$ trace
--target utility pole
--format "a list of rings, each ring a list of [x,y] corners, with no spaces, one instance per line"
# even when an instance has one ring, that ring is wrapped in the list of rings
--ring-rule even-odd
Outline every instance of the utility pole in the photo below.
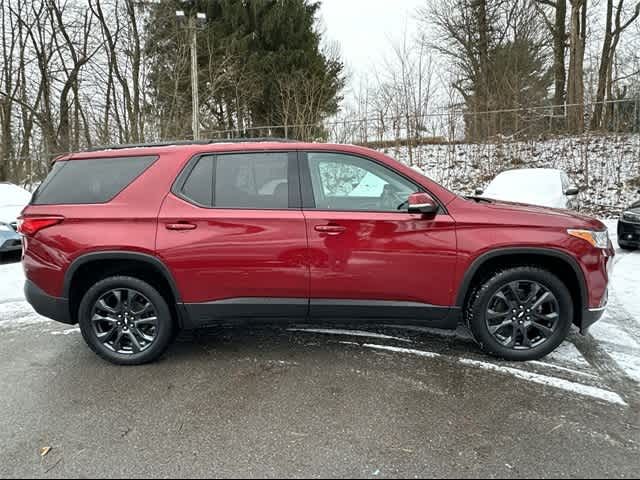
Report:
[[[195,7],[195,0],[181,0],[183,4],[186,4],[190,11],[187,13],[183,10],[177,10],[176,15],[179,24],[185,24],[190,36],[191,75],[192,97],[192,132],[194,141],[200,140],[199,103],[198,80],[197,32],[199,29],[203,29],[206,24],[207,17],[205,13],[198,12],[193,15],[193,11]]]

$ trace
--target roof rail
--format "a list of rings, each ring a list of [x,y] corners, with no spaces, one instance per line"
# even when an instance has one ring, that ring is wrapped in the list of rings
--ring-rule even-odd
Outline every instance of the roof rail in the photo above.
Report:
[[[99,146],[89,148],[85,151],[92,152],[106,150],[114,150],[134,148],[157,147],[189,145],[202,145],[220,143],[246,143],[269,142],[296,143],[300,141],[290,139],[271,137],[261,137],[259,138],[244,138],[222,139],[192,140],[170,141],[130,144]]]

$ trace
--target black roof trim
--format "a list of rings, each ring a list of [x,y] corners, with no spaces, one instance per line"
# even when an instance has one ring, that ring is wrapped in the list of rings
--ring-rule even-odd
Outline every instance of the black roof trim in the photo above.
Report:
[[[219,143],[247,143],[270,142],[293,143],[299,143],[299,141],[290,139],[270,137],[262,137],[260,138],[244,138],[222,139],[212,139],[193,141],[194,140],[178,141],[170,141],[147,143],[112,145],[92,147],[86,150],[88,152],[93,152],[105,150],[117,150],[133,148],[162,147],[169,146],[192,145],[203,145]]]

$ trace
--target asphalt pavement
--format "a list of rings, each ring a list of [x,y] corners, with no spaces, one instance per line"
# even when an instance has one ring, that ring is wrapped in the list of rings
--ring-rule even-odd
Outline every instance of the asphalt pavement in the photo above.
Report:
[[[640,409],[636,397],[637,383],[610,384],[598,365],[568,368],[566,363],[505,364],[485,358],[464,336],[440,336],[427,332],[376,328],[373,336],[263,328],[218,329],[181,336],[160,363],[127,369],[106,364],[87,349],[76,329],[45,322],[21,322],[17,312],[15,322],[0,329],[0,477],[128,477],[434,477],[637,477],[640,472]],[[41,456],[42,448],[51,448],[47,455]]]

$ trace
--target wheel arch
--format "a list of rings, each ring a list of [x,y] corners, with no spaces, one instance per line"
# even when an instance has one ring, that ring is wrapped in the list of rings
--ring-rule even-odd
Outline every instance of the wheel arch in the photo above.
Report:
[[[158,258],[152,255],[140,252],[120,251],[100,251],[81,255],[71,263],[64,276],[63,294],[69,301],[69,311],[74,323],[77,323],[77,312],[82,298],[88,289],[99,280],[112,276],[125,275],[136,277],[154,286],[167,301],[177,322],[182,326],[183,314],[181,308],[181,297],[173,276],[166,265]]]
[[[547,269],[560,278],[567,286],[572,296],[574,305],[574,316],[573,323],[579,327],[582,326],[583,311],[588,302],[588,294],[585,277],[577,261],[565,252],[549,248],[501,248],[486,252],[475,259],[465,273],[456,297],[456,306],[465,308],[475,285],[484,281],[485,277],[500,269],[521,266],[534,266]]]

